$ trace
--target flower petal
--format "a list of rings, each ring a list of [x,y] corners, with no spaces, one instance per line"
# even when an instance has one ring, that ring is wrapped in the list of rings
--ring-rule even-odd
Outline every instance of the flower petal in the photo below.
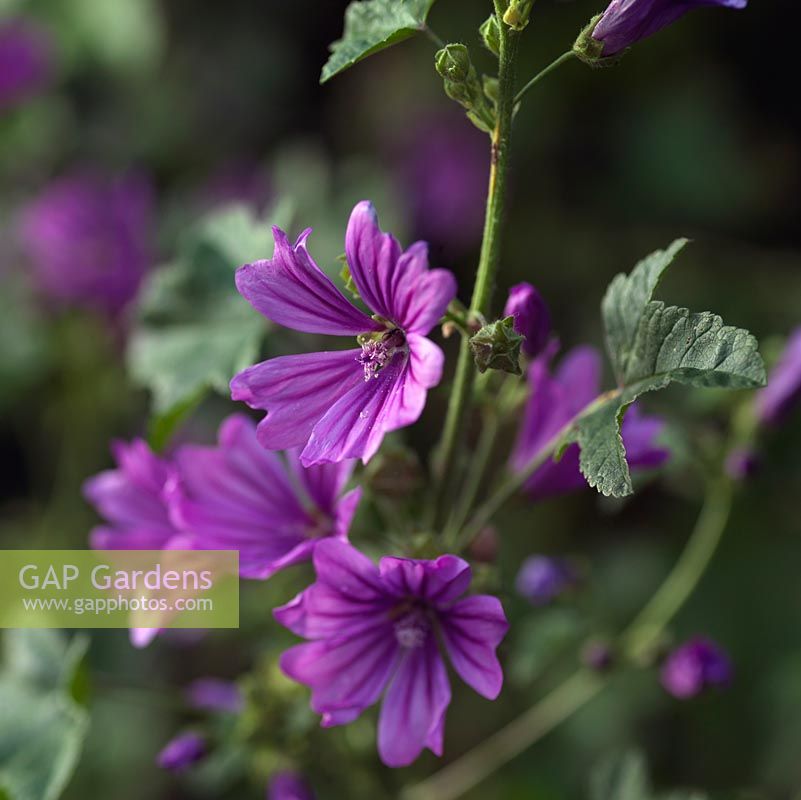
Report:
[[[428,246],[422,242],[415,243],[402,253],[399,244],[391,235],[380,230],[375,210],[370,202],[362,201],[352,211],[346,234],[346,253],[352,276],[362,298],[373,311],[396,323],[407,332],[426,334],[439,320],[456,293],[456,281],[452,273],[446,270],[428,270]]]
[[[289,678],[312,687],[311,708],[318,713],[335,716],[325,719],[328,725],[352,721],[358,713],[378,701],[396,665],[399,647],[390,628],[373,630],[347,639],[316,641],[297,645],[283,653],[280,660],[281,669]],[[347,711],[347,718],[337,719],[336,711]]]
[[[258,311],[272,321],[289,328],[306,332],[339,335],[352,335],[381,329],[378,324],[346,300],[326,275],[320,270],[307,251],[305,242],[311,230],[304,231],[293,247],[283,231],[274,226],[275,248],[273,258],[244,265],[236,271],[236,288]]]
[[[378,728],[378,748],[381,759],[387,766],[394,767],[406,766],[414,761],[425,747],[430,747],[437,755],[441,755],[443,717],[452,697],[446,670],[433,634],[429,634],[425,643],[419,647],[405,649],[400,663],[382,703]]]
[[[497,598],[485,595],[478,595],[466,598],[458,602],[446,613],[441,613],[440,620],[443,639],[454,669],[464,681],[484,697],[495,699],[502,689],[503,675],[495,651],[509,628],[501,603]]]
[[[345,250],[350,273],[362,299],[372,311],[388,319],[394,319],[392,300],[392,283],[396,275],[397,262],[401,255],[401,248],[393,236],[380,230],[375,209],[369,201],[361,201],[353,209],[347,227],[345,241]]]
[[[341,397],[364,382],[362,368],[356,360],[362,350],[345,350],[278,357],[247,368],[233,378],[231,384],[232,399],[244,401],[251,407],[268,411],[268,416],[258,425],[258,439],[264,447],[275,450],[286,449],[305,445],[315,425]]]
[[[469,564],[462,559],[452,555],[442,555],[435,560],[425,561],[393,557],[385,557],[380,560],[379,568],[383,583],[399,597],[409,597],[422,598],[433,604],[438,605],[451,603],[467,591],[471,580],[471,570]]]

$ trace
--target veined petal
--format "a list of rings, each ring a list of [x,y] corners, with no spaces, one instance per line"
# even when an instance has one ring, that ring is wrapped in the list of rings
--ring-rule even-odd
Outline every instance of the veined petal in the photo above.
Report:
[[[411,597],[422,598],[436,606],[451,603],[467,591],[471,580],[471,570],[469,564],[461,558],[451,555],[443,555],[432,561],[425,561],[393,557],[385,557],[380,560],[379,569],[383,583],[399,597]]]
[[[375,209],[369,201],[362,201],[355,206],[351,214],[346,231],[345,250],[350,273],[362,299],[372,311],[388,319],[393,319],[392,294],[392,284],[401,250],[400,246],[393,236],[380,230]]]
[[[307,466],[319,463],[337,461],[350,458],[361,458],[366,464],[378,449],[386,432],[410,423],[401,412],[405,407],[404,392],[408,385],[408,361],[404,354],[398,352],[390,362],[373,378],[366,380],[362,377],[357,385],[338,399],[316,423],[301,456],[302,463]]]
[[[310,500],[322,511],[328,514],[333,514],[341,493],[351,476],[357,460],[345,460],[340,462],[319,464],[304,468],[300,460],[300,448],[290,450],[286,454],[287,460],[296,478],[307,493]]]
[[[402,253],[399,244],[391,235],[380,230],[375,210],[370,202],[362,201],[354,209],[349,220],[346,236],[346,253],[352,277],[362,298],[374,312],[394,322],[408,333],[427,334],[441,317],[456,293],[456,281],[452,273],[443,269],[428,271],[428,246],[423,242],[416,242]]]
[[[378,568],[371,560],[349,544],[333,538],[328,538],[320,542],[314,553],[314,566],[319,582],[326,585],[347,597],[364,602],[383,601],[387,596],[381,582]]]
[[[387,766],[394,767],[406,766],[414,761],[425,747],[431,747],[437,755],[441,755],[443,717],[452,697],[446,670],[435,641],[434,635],[430,633],[422,646],[404,649],[400,663],[382,703],[378,729],[378,748],[381,759]]]
[[[352,335],[380,329],[378,324],[346,300],[330,280],[313,261],[306,248],[305,242],[311,230],[304,231],[293,247],[283,231],[274,226],[275,248],[273,258],[254,262],[240,267],[236,274],[236,284],[239,291],[260,313],[280,325],[305,332],[338,335]]]
[[[346,718],[328,717],[328,724],[337,724],[354,719],[357,711],[363,710],[376,702],[380,696],[396,665],[399,647],[390,629],[373,630],[350,638],[311,642],[295,646],[281,655],[280,664],[282,671],[289,677],[312,688],[311,706],[317,713],[328,714],[339,711],[346,711]]]
[[[495,699],[500,692],[503,681],[503,674],[495,652],[509,628],[500,600],[483,594],[466,598],[458,602],[448,611],[440,615],[442,636],[453,667],[463,680],[480,694],[489,699]]]
[[[307,442],[315,425],[341,397],[364,382],[363,371],[357,360],[362,350],[335,351],[278,357],[247,368],[231,380],[232,399],[246,402],[250,407],[266,410],[269,415],[258,425],[258,439],[265,448],[276,450],[302,446]]]

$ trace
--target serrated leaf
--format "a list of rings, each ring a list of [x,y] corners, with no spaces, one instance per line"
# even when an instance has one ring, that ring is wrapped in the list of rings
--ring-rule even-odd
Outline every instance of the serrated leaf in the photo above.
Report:
[[[746,330],[724,325],[720,317],[710,312],[693,313],[686,309],[650,299],[662,273],[685,243],[680,239],[665,251],[659,251],[638,264],[630,276],[619,276],[614,279],[604,299],[603,313],[608,339],[621,386],[600,399],[578,419],[577,437],[581,450],[580,467],[589,484],[605,495],[619,497],[631,494],[633,490],[620,429],[626,409],[643,393],[666,388],[672,381],[698,387],[715,387],[733,389],[754,388],[765,384],[765,370],[756,339]]]
[[[140,307],[140,321],[129,341],[128,366],[134,381],[151,390],[155,413],[164,420],[153,423],[163,439],[165,426],[173,423],[210,388],[226,395],[231,376],[255,360],[267,322],[239,296],[234,283],[234,272],[242,263],[269,256],[272,251],[272,236],[268,222],[257,220],[246,207],[233,207],[209,216],[187,235],[177,260],[154,273],[146,287]],[[271,222],[282,214],[268,216]]]
[[[435,0],[353,0],[346,10],[343,37],[331,45],[331,55],[322,70],[320,82],[324,83],[337,74],[349,68],[359,61],[407,38],[424,29],[427,16]]]
[[[630,274],[620,273],[612,280],[602,301],[602,314],[606,332],[608,352],[618,381],[623,382],[631,345],[640,322],[643,310],[650,301],[664,271],[688,242],[685,238],[675,240],[666,250],[657,250],[638,263]]]

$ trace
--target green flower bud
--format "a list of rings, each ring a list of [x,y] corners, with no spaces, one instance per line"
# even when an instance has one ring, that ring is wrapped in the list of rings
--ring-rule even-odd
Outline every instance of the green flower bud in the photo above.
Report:
[[[493,14],[480,26],[479,31],[486,47],[494,54],[498,56],[500,52],[500,27],[496,16]]]
[[[504,23],[516,31],[521,31],[528,25],[529,17],[533,4],[533,0],[511,0],[509,6],[504,14],[503,19]]]
[[[436,53],[435,64],[438,74],[447,82],[466,83],[471,79],[471,74],[476,75],[470,59],[467,47],[459,43],[453,43],[447,45]]]
[[[490,369],[521,375],[519,362],[521,346],[525,338],[516,332],[514,326],[514,316],[509,316],[484,326],[468,341],[479,371],[483,373]]]

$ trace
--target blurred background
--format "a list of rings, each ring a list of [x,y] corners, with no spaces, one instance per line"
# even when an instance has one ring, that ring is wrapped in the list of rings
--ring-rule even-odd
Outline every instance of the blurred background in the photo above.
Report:
[[[258,345],[262,322],[228,306],[230,283],[217,295],[192,271],[209,230],[199,221],[248,209],[226,244],[244,260],[271,254],[269,223],[314,229],[309,248],[322,267],[336,274],[348,212],[358,199],[373,199],[383,224],[405,243],[423,237],[431,243],[432,262],[459,274],[461,300],[468,301],[481,231],[487,164],[486,139],[444,95],[433,67],[434,44],[422,36],[380,54],[322,87],[317,83],[329,43],[340,36],[345,2],[242,0],[205,4],[183,0],[0,0],[0,548],[83,548],[96,517],[80,495],[85,478],[111,465],[109,440],[157,433],[169,414],[181,417],[176,439],[212,442],[218,422],[234,405],[202,387],[224,388],[237,360],[220,352],[215,374],[200,374],[185,341],[203,330],[215,344],[223,330]],[[661,297],[695,309],[710,308],[760,337],[769,358],[801,319],[801,106],[792,99],[797,62],[791,39],[801,20],[797,3],[757,3],[742,12],[703,9],[635,48],[618,68],[596,71],[571,62],[533,92],[517,117],[508,219],[497,306],[511,284],[527,279],[543,291],[563,345],[602,343],[599,299],[612,276],[681,234],[694,240],[661,286]],[[588,774],[597,760],[635,745],[646,752],[657,787],[699,786],[716,798],[797,798],[801,782],[801,590],[801,529],[796,500],[801,489],[800,412],[778,431],[764,437],[758,471],[742,485],[720,554],[673,627],[677,639],[704,631],[727,648],[737,671],[731,688],[682,704],[665,694],[651,670],[625,676],[588,707],[469,796],[551,800],[587,798]],[[400,785],[435,769],[436,759],[425,755],[414,767],[392,773],[376,762],[372,713],[348,728],[319,731],[305,691],[278,676],[274,657],[292,638],[273,623],[269,610],[292,595],[310,576],[301,569],[263,584],[243,583],[243,630],[161,638],[143,652],[130,647],[125,631],[95,631],[73,692],[89,713],[88,735],[67,798],[258,798],[271,772],[290,761],[307,771],[321,798],[395,797]],[[522,558],[534,552],[575,554],[586,564],[587,585],[560,606],[535,611],[507,591],[513,629],[505,646],[508,686],[496,704],[459,690],[450,709],[445,755],[458,755],[535,700],[575,660],[586,636],[617,631],[632,615],[674,562],[697,513],[701,491],[692,464],[694,445],[718,434],[735,399],[672,389],[647,403],[669,420],[672,465],[624,504],[602,501],[590,491],[535,505],[520,501],[502,517],[501,575],[510,587]],[[539,0],[522,46],[520,78],[533,74],[570,46],[578,30],[601,8],[588,0]],[[430,16],[431,27],[443,40],[467,42],[479,69],[493,70],[493,57],[480,47],[477,28],[490,11],[487,0],[439,0]],[[199,719],[181,696],[189,681],[209,674],[234,679],[243,674],[248,703],[238,719]],[[178,778],[155,767],[155,754],[176,731],[194,722],[210,726],[221,745],[198,769]],[[437,434],[448,392],[442,387],[406,439],[424,455]],[[169,291],[148,277],[172,267],[187,308],[162,307]],[[267,335],[263,353],[294,352],[310,341]]]

